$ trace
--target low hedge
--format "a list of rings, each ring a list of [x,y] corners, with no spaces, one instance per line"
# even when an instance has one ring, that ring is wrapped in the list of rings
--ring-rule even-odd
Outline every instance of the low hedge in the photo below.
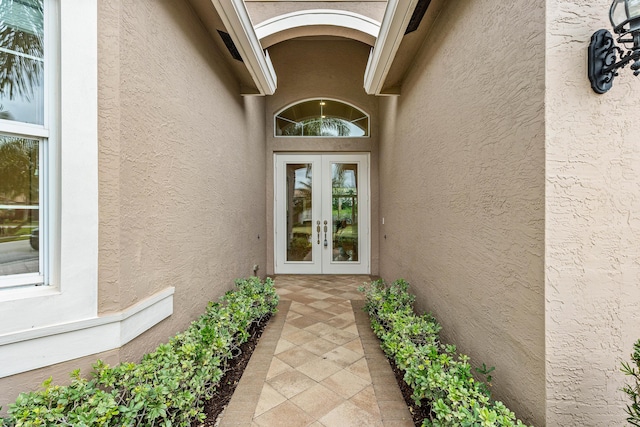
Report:
[[[456,352],[455,346],[441,344],[439,337],[441,327],[431,315],[415,315],[413,308],[415,297],[408,292],[409,284],[403,280],[398,280],[387,286],[384,281],[378,280],[360,288],[366,298],[365,309],[369,314],[373,331],[380,338],[383,351],[404,373],[404,380],[413,390],[412,398],[417,405],[427,405],[430,410],[430,418],[424,420],[422,426],[426,427],[465,426],[525,426],[502,402],[491,400],[488,384],[474,378],[468,356]],[[478,373],[487,375],[487,381],[491,381],[488,375],[494,368],[488,369],[484,366]]]
[[[204,420],[204,404],[212,395],[225,371],[228,361],[238,354],[240,345],[248,340],[251,326],[260,322],[276,311],[278,296],[270,278],[263,283],[256,277],[236,281],[236,289],[228,292],[217,302],[211,302],[202,316],[191,324],[186,331],[175,336],[168,343],[160,345],[154,352],[145,355],[140,363],[124,363],[111,367],[100,361],[94,364],[91,379],[82,378],[79,371],[72,372],[72,383],[67,386],[53,385],[50,379],[44,382],[40,391],[21,394],[14,403],[9,405],[8,417],[0,420],[0,426],[22,427],[41,426],[190,426],[193,420]]]

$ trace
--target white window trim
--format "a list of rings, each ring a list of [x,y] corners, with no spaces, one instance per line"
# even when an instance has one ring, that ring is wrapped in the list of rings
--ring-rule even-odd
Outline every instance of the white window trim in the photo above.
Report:
[[[119,347],[172,314],[174,288],[167,288],[144,301],[122,312],[98,317],[98,62],[98,27],[97,0],[65,0],[57,2],[59,10],[59,63],[60,77],[55,76],[61,96],[50,98],[59,114],[44,125],[49,125],[49,163],[54,168],[47,174],[50,178],[45,192],[49,231],[48,247],[49,277],[48,286],[26,287],[0,290],[0,378],[10,375]]]

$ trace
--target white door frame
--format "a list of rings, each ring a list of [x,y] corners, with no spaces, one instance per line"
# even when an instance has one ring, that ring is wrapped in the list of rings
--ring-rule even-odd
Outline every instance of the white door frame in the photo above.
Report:
[[[370,274],[371,233],[370,216],[370,153],[326,153],[284,154],[274,153],[274,273],[279,274]],[[358,164],[358,246],[358,261],[333,261],[332,231],[334,227],[332,215],[332,204],[331,167],[332,163],[343,163]],[[291,163],[312,164],[312,240],[311,261],[286,261],[287,248],[286,181],[286,165]],[[320,233],[316,232],[320,220]],[[325,234],[327,242],[325,247]],[[327,221],[325,233],[325,221]]]

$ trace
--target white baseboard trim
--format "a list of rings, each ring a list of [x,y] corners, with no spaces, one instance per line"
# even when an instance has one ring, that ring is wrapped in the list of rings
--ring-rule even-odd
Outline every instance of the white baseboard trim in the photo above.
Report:
[[[122,311],[103,316],[29,330],[0,335],[0,378],[21,373],[86,356],[119,348],[166,318],[173,314],[173,303],[174,287],[169,287],[138,303]]]

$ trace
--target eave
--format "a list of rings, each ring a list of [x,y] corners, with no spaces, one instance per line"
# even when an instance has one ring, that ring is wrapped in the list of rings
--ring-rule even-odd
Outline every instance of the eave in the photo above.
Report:
[[[419,0],[389,0],[376,42],[370,54],[367,67],[365,71],[364,84],[365,91],[371,95],[400,95],[402,83],[413,62],[415,56],[427,37],[445,0],[435,0],[427,1],[426,11],[416,30],[408,34],[405,34]]]
[[[418,0],[389,0],[387,6],[378,37],[369,57],[368,64],[365,71],[364,84],[365,91],[371,95],[381,95],[384,83],[399,47],[416,4]]]
[[[227,59],[236,76],[240,81],[241,95],[272,95],[277,87],[277,76],[267,52],[263,50],[245,6],[243,0],[189,0],[194,9],[222,52],[227,52]],[[219,36],[218,31],[225,31],[229,36],[243,61],[234,60]]]

